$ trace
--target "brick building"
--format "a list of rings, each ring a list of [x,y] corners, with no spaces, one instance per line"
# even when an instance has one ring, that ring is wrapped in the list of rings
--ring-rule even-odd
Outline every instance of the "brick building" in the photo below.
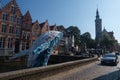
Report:
[[[29,48],[30,47],[30,43],[31,35],[30,37],[32,25],[32,19],[30,14],[28,10],[25,15],[22,17],[22,21],[21,32],[21,47],[20,45],[21,50],[24,50]]]
[[[32,22],[32,18],[29,11],[27,11],[25,15],[22,14],[16,2],[16,0],[12,0],[0,9],[0,56],[10,56],[14,54],[15,53],[19,52],[19,51],[27,49],[32,46],[32,44],[38,37],[39,36],[43,33],[50,30],[49,24],[47,19],[45,22],[41,23],[37,22],[39,21]],[[52,29],[54,30],[55,29],[56,31],[56,28]]]
[[[44,21],[46,22],[40,23],[36,20],[36,21],[32,23],[31,34],[30,44],[32,47],[32,44],[38,37],[39,36],[43,33],[50,30],[48,20]]]
[[[45,32],[50,30],[48,20],[44,21],[46,22],[40,23],[40,34],[44,33]]]
[[[31,34],[32,38],[29,40],[31,40],[30,43],[31,41],[30,45],[32,46],[32,44],[38,37],[38,35],[39,37],[41,33],[40,32],[40,25],[38,21],[36,21],[32,23]]]
[[[20,34],[22,23],[22,14],[15,0],[13,0],[10,2],[0,10],[0,55],[8,56],[9,55],[14,51],[19,51],[20,38]]]

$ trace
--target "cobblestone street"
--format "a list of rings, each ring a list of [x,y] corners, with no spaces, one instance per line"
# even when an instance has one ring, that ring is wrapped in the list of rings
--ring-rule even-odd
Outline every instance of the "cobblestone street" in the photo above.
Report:
[[[118,80],[119,74],[120,74],[119,71],[118,67],[120,66],[120,62],[117,66],[106,65],[102,65],[101,66],[100,61],[96,61],[96,62],[83,66],[70,70],[62,73],[59,73],[53,76],[43,79],[44,80]]]

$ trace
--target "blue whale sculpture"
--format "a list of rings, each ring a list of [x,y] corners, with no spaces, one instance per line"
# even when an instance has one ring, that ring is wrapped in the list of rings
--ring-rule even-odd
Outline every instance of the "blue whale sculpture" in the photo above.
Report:
[[[31,67],[46,66],[47,65],[49,58],[53,50],[61,39],[62,39],[63,35],[63,33],[58,31],[48,31],[40,35],[37,39],[38,40],[35,40],[32,46],[32,47],[27,50],[22,51],[18,53],[11,57],[11,59],[19,58],[19,57],[23,56],[28,55],[27,67]]]

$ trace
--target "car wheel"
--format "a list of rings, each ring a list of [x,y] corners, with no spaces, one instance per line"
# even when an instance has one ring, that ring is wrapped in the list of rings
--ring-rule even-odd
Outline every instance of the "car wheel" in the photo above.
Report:
[[[115,62],[114,65],[117,66],[117,62]]]
[[[102,65],[105,63],[101,62],[101,66]]]

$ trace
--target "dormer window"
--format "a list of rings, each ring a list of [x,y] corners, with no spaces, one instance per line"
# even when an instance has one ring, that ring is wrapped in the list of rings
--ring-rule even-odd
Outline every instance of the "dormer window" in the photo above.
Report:
[[[14,14],[15,14],[16,10],[15,11],[15,6],[11,6],[11,13]]]

